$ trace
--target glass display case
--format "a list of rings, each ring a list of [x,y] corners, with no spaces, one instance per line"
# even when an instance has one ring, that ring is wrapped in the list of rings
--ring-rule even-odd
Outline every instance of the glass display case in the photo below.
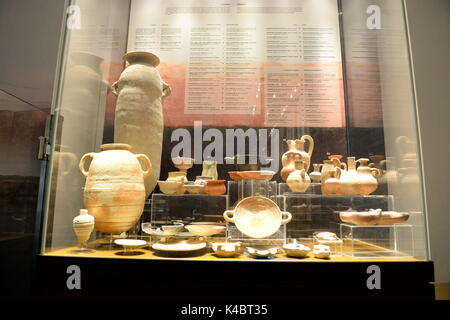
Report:
[[[41,258],[56,257],[138,260],[150,263],[202,261],[211,267],[224,262],[252,262],[286,271],[304,267],[309,263],[396,262],[420,263],[429,259],[418,128],[403,1],[307,0],[178,1],[146,0],[81,1],[70,1],[63,39],[58,87],[49,146],[49,159],[42,229]]]

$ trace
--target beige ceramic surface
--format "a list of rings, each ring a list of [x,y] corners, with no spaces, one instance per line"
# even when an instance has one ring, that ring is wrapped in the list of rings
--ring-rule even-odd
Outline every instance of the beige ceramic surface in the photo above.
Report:
[[[296,192],[305,192],[308,188],[311,182],[311,180],[307,173],[306,173],[304,161],[295,161],[296,170],[295,170],[291,173],[289,175],[286,181],[291,191]]]
[[[199,250],[205,248],[207,244],[204,242],[191,242],[187,240],[186,241],[182,241],[173,243],[156,243],[151,246],[155,250],[167,252],[171,252],[180,253],[189,252]]]
[[[273,177],[275,173],[274,171],[265,170],[261,170],[259,171],[238,171],[236,172],[238,176],[242,179],[247,180],[271,180]]]
[[[111,233],[115,234],[127,231],[138,221],[143,211],[145,199],[145,193],[144,178],[150,175],[151,171],[151,165],[149,159],[144,154],[134,154],[130,152],[131,146],[124,144],[106,144],[101,146],[102,152],[85,154],[82,158],[79,166],[82,173],[87,177],[84,192],[84,205],[91,215],[95,216],[95,226],[97,230],[107,233]],[[92,159],[88,172],[86,169],[86,160]],[[139,160],[146,163],[144,167],[147,171],[143,171],[141,164]]]
[[[276,248],[260,249],[251,247],[247,247],[247,251],[250,255],[251,256],[255,258],[267,258],[274,257],[278,252],[278,248]]]
[[[165,194],[169,194],[167,195],[174,194],[184,194],[185,190],[185,188],[183,182],[177,181],[158,181],[158,183],[160,190]]]
[[[193,194],[202,194],[204,193],[204,189],[205,187],[201,185],[193,184],[185,184],[184,187],[188,193]]]
[[[172,162],[173,162],[175,167],[181,171],[187,173],[187,170],[191,168],[193,168],[192,167],[194,163],[194,159],[193,158],[179,157],[175,157],[177,158],[172,158]]]
[[[327,176],[326,180],[322,180],[321,187],[321,191],[323,195],[326,195],[339,194],[340,186],[340,182],[339,177],[340,179],[341,169],[339,168],[334,168],[334,170],[328,171],[327,172]]]
[[[88,214],[88,212],[85,208],[80,210],[80,215],[75,217],[73,220],[73,228],[77,238],[79,244],[80,243],[81,244],[85,242],[89,239],[92,232],[94,228],[95,222],[95,220],[93,216]]]
[[[283,248],[287,255],[287,256],[299,258],[306,258],[311,250],[308,246],[299,243],[295,240],[291,243],[283,245]]]
[[[145,240],[133,239],[118,239],[113,242],[116,244],[122,246],[127,249],[134,249],[141,248],[147,245],[147,243]]]
[[[368,166],[369,162],[369,159],[362,158],[355,161],[360,164],[357,169],[357,173],[356,180],[354,184],[354,190],[356,195],[369,195],[377,189],[378,183],[375,177],[379,175],[379,171],[375,168],[371,168]]]
[[[347,157],[347,170],[341,172],[339,194],[348,195],[354,195],[356,194],[355,187],[357,179],[356,162],[355,157]]]
[[[186,176],[186,172],[180,171],[171,171],[173,172],[168,172],[168,179],[167,177],[166,181],[175,181],[184,183],[188,182],[188,180]]]
[[[211,246],[214,253],[219,257],[228,258],[233,257],[239,254],[241,250],[241,244],[240,242],[236,242],[234,243],[211,243]]]
[[[212,177],[213,180],[217,180],[218,178],[217,166],[217,162],[215,161],[209,160],[205,160],[204,162],[203,160],[202,176],[207,177]]]
[[[321,164],[313,164],[313,172],[312,172],[309,174],[310,178],[313,183],[320,183],[321,181],[321,174],[320,170],[321,168]]]
[[[133,146],[134,153],[141,153],[146,155],[151,161],[153,168],[152,174],[145,178],[146,197],[152,192],[156,185],[160,174],[160,168],[162,149],[163,130],[164,126],[163,119],[163,110],[162,105],[164,98],[170,94],[171,90],[169,86],[162,79],[156,68],[160,62],[158,57],[148,52],[130,52],[124,55],[123,59],[127,61],[128,65],[122,73],[118,81],[112,85],[113,93],[117,95],[114,130],[114,141],[117,143],[125,143]]]
[[[312,137],[308,135],[303,135],[300,139],[294,140],[287,140],[286,142],[288,146],[288,150],[282,157],[282,166],[285,167],[287,163],[287,158],[286,153],[291,152],[298,153],[300,157],[301,160],[305,161],[306,165],[306,171],[308,171],[310,166],[310,162],[313,150],[314,150],[314,141]],[[309,143],[308,151],[305,151],[304,144],[307,140]]]
[[[284,154],[285,159],[285,163],[283,167],[280,172],[280,175],[283,181],[286,181],[288,177],[292,172],[296,170],[295,165],[295,161],[303,160],[301,154],[297,152],[293,152],[289,151]]]
[[[192,225],[188,225],[184,227],[190,232],[199,236],[210,236],[214,235],[219,234],[225,231],[225,227],[223,226],[212,225],[202,224],[196,224]]]
[[[381,211],[381,208],[376,210],[372,210],[360,212],[352,211],[343,211],[339,213],[340,218],[343,222],[358,225],[388,225],[405,222],[409,219],[409,214],[405,212],[385,211]]]
[[[242,199],[236,206],[234,210],[229,210],[224,212],[224,217],[227,222],[235,223],[236,227],[244,234],[253,238],[265,238],[275,233],[279,229],[280,225],[288,223],[291,220],[292,216],[289,212],[282,212],[276,203],[267,198],[258,196]]]

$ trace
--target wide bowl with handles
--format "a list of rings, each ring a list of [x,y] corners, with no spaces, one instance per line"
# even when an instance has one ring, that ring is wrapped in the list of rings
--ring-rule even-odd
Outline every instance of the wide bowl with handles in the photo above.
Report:
[[[233,210],[228,210],[224,212],[224,217],[227,222],[234,223],[239,231],[245,235],[252,238],[265,238],[274,234],[281,226],[291,221],[292,217],[291,213],[281,211],[277,204],[271,200],[267,198],[259,196],[254,196],[252,197],[244,198],[237,204]]]

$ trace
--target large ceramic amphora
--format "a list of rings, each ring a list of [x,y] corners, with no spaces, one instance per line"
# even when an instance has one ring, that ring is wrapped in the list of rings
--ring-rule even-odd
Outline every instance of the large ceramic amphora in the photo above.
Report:
[[[144,182],[144,178],[148,176],[152,170],[150,161],[146,155],[142,154],[134,154],[130,151],[132,146],[125,144],[105,144],[101,146],[101,153],[89,153],[84,155],[81,160],[79,166],[82,173],[87,177],[84,192],[84,205],[91,215],[95,216],[95,225],[96,229],[102,232],[116,234],[127,231],[135,225],[143,212],[146,196]],[[86,170],[86,161],[91,158],[92,160],[88,170]],[[143,169],[139,160],[145,163]]]
[[[163,82],[159,73],[156,68],[160,61],[158,57],[148,52],[131,52],[124,55],[123,59],[129,64],[122,73],[118,81],[112,85],[113,91],[117,96],[115,116],[114,141],[118,143],[132,144],[134,153],[141,153],[146,155],[151,161],[153,169],[151,175],[145,178],[146,197],[153,191],[159,179],[164,125],[163,120],[163,109],[162,105],[163,101],[171,92],[169,85]]]
[[[286,140],[287,145],[289,150],[282,155],[282,166],[285,167],[288,160],[288,153],[296,153],[301,157],[299,158],[305,162],[305,168],[306,172],[308,172],[310,165],[311,156],[314,149],[314,141],[312,137],[308,135],[303,135],[300,139],[292,140]],[[308,151],[305,151],[304,144],[307,140],[309,142]]]

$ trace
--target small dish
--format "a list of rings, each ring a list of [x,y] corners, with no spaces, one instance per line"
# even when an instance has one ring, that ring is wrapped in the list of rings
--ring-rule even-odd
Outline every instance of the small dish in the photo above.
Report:
[[[175,235],[181,231],[184,227],[184,225],[182,224],[176,224],[174,225],[165,225],[161,226],[161,228],[165,234],[170,235]]]
[[[259,249],[251,247],[247,247],[247,251],[249,255],[255,258],[273,258],[278,252],[278,248]]]
[[[203,249],[207,246],[206,242],[192,242],[188,240],[183,240],[178,242],[172,243],[156,243],[152,245],[153,249],[158,251],[170,253],[187,253]]]
[[[298,243],[296,239],[294,241],[288,244],[283,245],[283,248],[286,253],[287,256],[291,257],[300,258],[304,258],[308,256],[308,254],[311,250],[308,246]]]
[[[238,171],[237,174],[244,180],[268,180],[268,181],[272,179],[275,173],[274,171],[262,170],[258,171]]]
[[[233,243],[213,243],[211,244],[213,252],[219,257],[228,258],[233,257],[240,253],[241,249],[241,242],[237,242]]]
[[[158,184],[161,191],[165,194],[171,195],[172,194],[182,194],[186,191],[185,190],[183,182],[177,181],[158,181]]]
[[[331,250],[329,246],[327,245],[314,245],[313,252],[315,258],[323,259],[327,259],[329,258],[331,254]]]
[[[339,212],[339,217],[343,222],[358,225],[390,225],[398,223],[406,222],[409,217],[409,213],[405,212],[387,211],[383,211],[380,209],[371,209],[368,211],[364,211],[360,212],[354,211],[343,211]]]
[[[147,242],[143,240],[133,239],[118,239],[114,241],[114,243],[123,247],[124,249],[124,254],[126,254],[131,251],[141,248],[147,245]]]
[[[210,236],[222,233],[225,230],[225,226],[214,225],[202,224],[198,224],[192,225],[192,224],[185,227],[188,231],[199,236]]]

